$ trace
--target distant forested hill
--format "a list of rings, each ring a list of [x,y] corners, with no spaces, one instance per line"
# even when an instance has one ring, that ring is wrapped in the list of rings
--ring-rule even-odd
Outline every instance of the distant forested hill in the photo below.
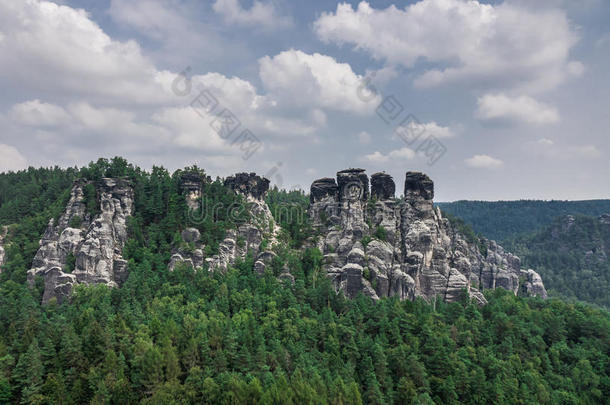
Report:
[[[502,242],[524,233],[530,233],[538,230],[542,227],[551,224],[553,220],[560,216],[581,214],[596,217],[605,213],[610,213],[610,200],[564,201],[554,200],[550,201],[530,200],[489,202],[485,201],[459,201],[447,203],[436,203],[442,210],[462,219],[477,232],[488,238]]]
[[[558,218],[549,225],[530,235],[523,235],[505,243],[504,247],[512,251],[520,256],[524,266],[535,268],[543,278],[545,284],[551,295],[574,298],[610,308],[610,216],[599,217],[575,216],[568,215]]]

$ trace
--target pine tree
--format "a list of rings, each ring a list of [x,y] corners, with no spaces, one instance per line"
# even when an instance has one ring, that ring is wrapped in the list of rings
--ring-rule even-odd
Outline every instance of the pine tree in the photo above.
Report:
[[[43,383],[44,368],[41,354],[37,339],[34,339],[25,353],[21,355],[14,372],[14,379],[21,392],[21,404],[39,403],[42,401],[41,390]]]
[[[0,405],[9,405],[11,402],[11,387],[10,383],[8,379],[4,377],[0,377]]]
[[[397,405],[410,405],[417,394],[415,387],[412,381],[404,377],[400,378],[400,379],[396,388],[395,403]]]

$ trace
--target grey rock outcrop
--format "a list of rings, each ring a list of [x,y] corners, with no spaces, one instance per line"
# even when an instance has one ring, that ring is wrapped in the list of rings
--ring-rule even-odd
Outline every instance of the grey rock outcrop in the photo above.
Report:
[[[127,263],[122,257],[122,250],[127,238],[127,218],[132,214],[133,198],[133,190],[129,182],[123,179],[104,178],[96,187],[100,210],[99,214],[92,218],[91,214],[87,213],[83,190],[87,182],[77,181],[72,188],[71,195],[65,211],[56,225],[52,219],[40,243],[40,247],[33,261],[33,268],[28,271],[28,281],[32,286],[37,276],[44,278],[45,287],[43,297],[43,304],[56,297],[59,302],[68,298],[73,286],[78,283],[91,284],[105,284],[115,288],[127,279]],[[68,269],[70,258],[74,261],[72,269]],[[79,228],[69,227],[74,223],[81,223]],[[79,217],[80,221],[74,221],[75,217]]]
[[[269,241],[269,247],[275,243],[278,230],[270,210],[264,200],[269,187],[269,180],[252,173],[239,173],[227,178],[224,184],[238,194],[242,195],[245,200],[245,209],[249,212],[250,218],[247,222],[238,226],[236,230],[229,231],[226,238],[220,245],[218,255],[206,259],[210,270],[216,270],[225,271],[229,265],[233,265],[238,258],[244,259],[250,250],[256,257],[260,252],[260,248],[264,238]],[[257,271],[264,272],[267,261],[258,259]]]
[[[520,261],[518,257],[506,252],[493,241],[482,240],[476,245],[468,242],[433,205],[434,187],[432,180],[422,173],[409,171],[405,176],[404,201],[394,198],[395,186],[393,179],[386,172],[371,175],[371,198],[369,201],[368,178],[362,169],[349,169],[337,173],[337,182],[329,178],[314,181],[311,189],[309,214],[313,225],[320,235],[318,247],[324,255],[326,271],[337,291],[343,291],[349,298],[361,293],[374,298],[396,296],[401,299],[428,298],[438,297],[447,301],[457,301],[464,291],[480,303],[486,302],[481,290],[501,287],[517,293],[519,289]],[[541,280],[532,277],[531,294],[540,294]]]
[[[272,215],[264,199],[269,187],[269,180],[252,173],[239,173],[224,180],[224,185],[244,197],[243,206],[220,207],[235,213],[245,211],[249,212],[249,219],[235,228],[228,231],[224,240],[220,243],[217,254],[209,257],[204,256],[205,246],[199,242],[199,232],[193,228],[188,228],[182,232],[183,242],[193,245],[188,250],[181,248],[177,249],[172,256],[168,268],[172,271],[178,263],[184,263],[196,269],[201,269],[207,264],[209,271],[225,271],[239,259],[244,259],[249,251],[256,256],[255,267],[256,271],[262,274],[267,266],[271,263],[274,253],[267,251],[261,252],[260,246],[265,238],[269,241],[268,246],[271,247],[276,240],[277,228]]]
[[[180,187],[185,196],[188,207],[192,210],[197,210],[199,207],[199,200],[202,196],[203,184],[211,182],[211,179],[201,173],[193,171],[186,171],[180,175]]]
[[[194,228],[187,228],[181,232],[181,236],[183,240],[187,243],[194,243],[198,242],[201,236],[200,232],[198,229]]]
[[[522,287],[524,294],[531,296],[538,296],[544,299],[548,298],[547,292],[540,275],[532,269],[526,270],[521,270],[521,275],[524,280]]]
[[[8,227],[4,226],[0,227],[0,273],[2,273],[2,267],[4,263],[5,259],[5,256],[4,241],[8,232]]]
[[[199,230],[191,227],[184,229],[181,233],[182,241],[189,247],[176,249],[171,257],[168,267],[170,271],[174,270],[177,264],[182,263],[194,268],[198,269],[203,267],[205,257],[204,252],[205,246],[200,241],[201,235]]]
[[[198,229],[190,227],[185,229],[180,233],[183,241],[186,246],[181,246],[174,249],[168,265],[168,270],[173,271],[177,265],[184,264],[197,269],[202,268],[205,262],[205,254],[204,256],[205,245],[199,243],[200,233]],[[186,171],[180,175],[180,189],[185,198],[189,211],[189,218],[196,221],[200,220],[199,215],[207,215],[210,213],[205,211],[201,204],[201,199],[203,195],[203,188],[205,183],[211,182],[210,178],[199,172],[195,171]]]
[[[336,182],[334,178],[323,178],[315,181],[314,182],[311,187],[310,200],[312,202],[319,201],[327,197],[337,198],[338,188]]]
[[[395,184],[392,178],[389,174],[383,173],[376,173],[371,176],[371,193],[372,197],[381,200],[386,200],[395,197]]]
[[[249,196],[256,200],[262,200],[268,191],[270,182],[268,179],[258,176],[254,173],[240,173],[226,178],[224,185],[230,188],[236,192],[248,197]]]
[[[418,172],[407,172],[405,181],[404,194],[406,199],[413,199],[422,198],[425,200],[433,200],[434,196],[434,186],[432,180],[426,175],[422,173]]]
[[[254,269],[259,275],[263,275],[267,267],[270,266],[277,255],[273,252],[267,250],[259,253],[254,264]]]

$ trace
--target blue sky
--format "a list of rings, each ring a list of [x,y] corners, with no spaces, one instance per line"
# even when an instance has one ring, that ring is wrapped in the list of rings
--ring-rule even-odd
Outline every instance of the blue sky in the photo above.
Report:
[[[0,0],[0,171],[43,165],[79,166],[103,156],[121,155],[146,169],[159,164],[172,170],[196,163],[213,175],[226,176],[238,171],[257,171],[281,187],[308,189],[312,181],[348,167],[365,167],[369,174],[382,170],[393,174],[400,194],[406,170],[422,170],[435,179],[437,200],[542,198],[547,199],[608,198],[610,100],[610,4],[602,0],[481,1],[445,0],[351,2],[264,0],[145,0],[78,1]]]

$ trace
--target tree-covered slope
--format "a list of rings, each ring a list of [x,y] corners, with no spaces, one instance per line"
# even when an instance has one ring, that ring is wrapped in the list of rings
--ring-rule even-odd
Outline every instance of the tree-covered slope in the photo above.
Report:
[[[385,299],[375,303],[364,296],[350,301],[335,293],[327,279],[312,282],[314,260],[301,257],[293,269],[298,278],[294,286],[281,284],[271,271],[262,277],[253,272],[251,259],[224,275],[211,276],[181,267],[172,272],[154,267],[155,253],[143,246],[127,283],[120,290],[103,287],[80,287],[71,305],[40,307],[38,293],[11,281],[0,284],[0,326],[5,331],[0,339],[0,403],[87,403],[322,404],[428,404],[602,403],[610,390],[608,375],[610,315],[606,312],[554,300],[522,299],[502,290],[490,291],[489,304],[483,307],[468,303],[436,304]]]
[[[542,227],[550,224],[556,218],[563,215],[574,215],[579,214],[593,216],[598,216],[605,213],[610,213],[610,200],[563,201],[555,200],[551,201],[521,200],[519,201],[463,201],[436,203],[442,210],[462,219],[472,226],[474,230],[488,238],[502,242],[515,237],[523,233],[530,233],[538,230]]]
[[[533,267],[540,273],[550,294],[574,298],[610,308],[610,217],[591,217],[579,215],[559,217],[551,224],[536,232],[529,235],[522,235],[507,243],[506,246],[520,256],[525,266]]]
[[[135,206],[123,255],[129,262],[129,279],[119,288],[79,285],[70,303],[41,305],[42,285],[29,289],[24,279],[47,221],[61,213],[69,186],[68,182],[46,197],[42,209],[29,211],[22,207],[31,203],[25,198],[12,199],[24,215],[10,218],[11,227],[7,239],[7,259],[0,280],[0,404],[34,403],[39,404],[361,404],[504,404],[527,403],[560,404],[602,404],[610,393],[610,312],[555,299],[521,298],[503,290],[486,290],[487,305],[481,307],[463,298],[457,303],[406,301],[386,297],[376,302],[360,295],[351,301],[336,292],[322,271],[322,253],[306,242],[312,231],[306,219],[292,225],[291,218],[307,205],[305,195],[274,190],[267,198],[273,209],[289,202],[292,210],[271,209],[277,223],[284,227],[276,257],[263,275],[255,273],[251,255],[233,265],[225,274],[196,271],[180,264],[170,273],[167,265],[173,248],[180,244],[179,231],[186,226],[197,226],[212,251],[238,218],[219,214],[191,223],[178,187],[180,172],[171,174],[159,167],[147,173],[119,159],[94,163],[75,174],[91,180],[110,175],[130,178],[135,189]],[[210,182],[203,193],[211,205],[236,203],[236,198],[217,182]],[[290,268],[295,283],[279,281],[278,276],[284,267]]]
[[[44,168],[37,169],[33,168],[24,171],[0,174],[0,225],[8,225],[18,222],[25,217],[35,216],[47,210],[59,197],[63,197],[67,201],[68,193],[73,181],[78,175],[78,169],[63,169],[57,167],[48,169]]]

